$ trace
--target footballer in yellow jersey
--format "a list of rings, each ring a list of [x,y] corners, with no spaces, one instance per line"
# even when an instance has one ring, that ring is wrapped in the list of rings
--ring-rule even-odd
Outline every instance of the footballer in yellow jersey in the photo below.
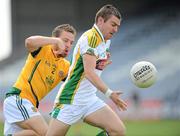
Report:
[[[7,95],[14,94],[19,94],[21,98],[25,98],[31,101],[35,107],[38,107],[39,103],[39,101],[51,91],[59,82],[65,78],[66,78],[69,67],[69,61],[62,57],[58,58],[55,57],[51,47],[51,45],[46,45],[48,46],[41,47],[36,51],[33,52],[28,55],[25,66],[24,66],[20,75],[16,82],[11,89],[11,92],[7,93]]]
[[[48,125],[42,117],[40,113],[37,109],[39,104],[39,101],[43,99],[58,83],[66,78],[69,69],[70,63],[65,58],[69,53],[76,36],[76,31],[71,25],[67,24],[62,25],[58,26],[54,29],[52,33],[52,37],[40,36],[32,36],[26,39],[25,45],[29,52],[26,62],[17,80],[13,86],[10,90],[6,95],[6,98],[4,102],[4,112],[5,122],[4,131],[4,135],[45,135],[47,130]]]

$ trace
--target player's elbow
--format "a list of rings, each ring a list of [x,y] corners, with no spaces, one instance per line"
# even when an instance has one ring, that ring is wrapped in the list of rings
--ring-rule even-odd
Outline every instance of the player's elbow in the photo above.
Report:
[[[25,39],[25,47],[28,49],[30,49],[32,44],[32,37],[29,37]]]

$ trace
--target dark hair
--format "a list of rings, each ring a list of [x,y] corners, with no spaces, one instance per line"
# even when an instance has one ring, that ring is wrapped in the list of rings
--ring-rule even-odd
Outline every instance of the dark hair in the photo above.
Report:
[[[64,24],[60,25],[55,28],[54,29],[52,32],[52,36],[55,37],[59,37],[63,31],[69,32],[73,34],[74,35],[76,35],[76,31],[74,27],[69,24]]]
[[[122,18],[120,13],[117,8],[116,8],[112,5],[108,4],[104,6],[96,13],[95,20],[96,24],[99,17],[102,17],[103,18],[105,22],[113,15],[120,19],[121,21]]]

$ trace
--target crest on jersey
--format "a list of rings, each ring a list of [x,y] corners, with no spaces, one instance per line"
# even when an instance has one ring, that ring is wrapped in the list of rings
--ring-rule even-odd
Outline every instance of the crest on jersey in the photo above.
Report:
[[[59,72],[59,76],[62,77],[64,77],[64,73],[61,69]]]

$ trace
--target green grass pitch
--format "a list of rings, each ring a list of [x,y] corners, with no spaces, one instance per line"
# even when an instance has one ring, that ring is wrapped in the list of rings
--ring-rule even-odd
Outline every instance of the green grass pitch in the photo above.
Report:
[[[180,120],[163,120],[159,121],[124,121],[126,126],[127,131],[127,135],[125,136],[180,136]],[[72,126],[69,131],[67,135],[68,136],[95,136],[98,132],[102,131],[101,130],[91,126],[87,125],[83,123],[78,123],[80,124],[74,125]],[[3,124],[1,121],[0,126],[0,136],[3,136]]]

